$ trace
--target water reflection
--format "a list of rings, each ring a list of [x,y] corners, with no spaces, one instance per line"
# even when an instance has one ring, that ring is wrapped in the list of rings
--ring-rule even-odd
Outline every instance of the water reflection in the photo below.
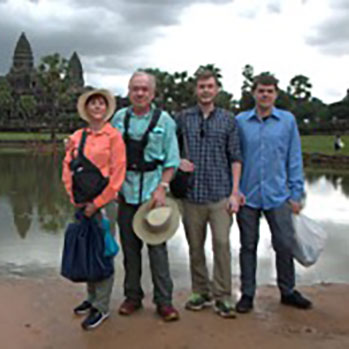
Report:
[[[61,156],[54,157],[45,155],[19,154],[0,154],[0,274],[31,275],[42,275],[42,273],[57,273],[60,263],[60,257],[63,241],[64,228],[72,215],[73,211],[60,180],[61,168]],[[348,213],[349,193],[349,173],[319,170],[308,170],[306,183],[307,197],[304,213],[316,220],[328,231],[330,236],[326,248],[319,261],[314,267],[307,269],[297,266],[297,276],[300,283],[310,283],[323,281],[334,282],[349,282],[347,268],[349,261],[349,217]],[[190,285],[188,248],[182,227],[169,243],[169,250],[172,274],[177,288],[186,288]],[[258,283],[275,283],[276,275],[274,261],[274,253],[271,246],[270,235],[266,221],[262,219],[258,257]],[[235,222],[231,234],[234,282],[238,282],[239,269],[238,264],[239,233]],[[144,281],[146,290],[151,291],[151,278],[149,274],[148,259],[144,258]],[[117,284],[121,287],[123,270],[121,255],[116,260]],[[211,241],[208,239],[206,246],[209,267],[212,267]]]
[[[69,202],[66,197],[60,182],[61,160],[59,156],[55,157],[42,155],[36,156],[28,154],[1,154],[0,159],[0,198],[5,199],[9,201],[9,205],[12,210],[12,216],[17,232],[22,239],[26,238],[33,221],[34,212],[36,212],[39,224],[41,229],[49,233],[57,233],[65,226],[67,218],[72,211]],[[11,215],[4,218],[9,220]]]
[[[315,185],[316,186],[318,182],[324,181],[327,184],[323,184],[323,186],[328,186],[328,182],[331,183],[334,189],[340,192],[347,198],[349,198],[349,174],[345,172],[328,171],[324,173],[320,170],[307,170],[307,182],[309,186]]]

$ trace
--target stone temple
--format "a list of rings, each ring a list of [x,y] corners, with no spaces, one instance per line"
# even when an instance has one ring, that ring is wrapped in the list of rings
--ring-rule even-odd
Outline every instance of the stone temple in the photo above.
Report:
[[[40,82],[38,74],[38,69],[34,63],[34,57],[31,45],[24,32],[19,38],[16,44],[13,55],[12,62],[9,72],[4,76],[0,76],[0,90],[6,86],[6,89],[10,91],[12,104],[11,111],[6,113],[2,109],[0,114],[2,115],[0,124],[10,125],[16,123],[16,120],[25,120],[26,123],[39,126],[44,120],[43,115],[48,115],[48,107],[45,103],[44,91],[40,86]],[[72,115],[73,119],[76,112],[76,101],[79,95],[85,91],[83,73],[83,68],[78,54],[74,52],[68,62],[68,70],[65,78],[69,87],[67,93],[69,96],[69,101],[59,109],[59,115]],[[21,98],[24,96],[31,96],[35,102],[35,111],[28,115],[21,105]]]
[[[32,48],[24,32],[22,33],[16,44],[13,56],[12,65],[6,77],[12,88],[15,93],[20,95],[23,94],[36,94],[38,89],[37,82],[36,69],[34,65],[34,60]],[[75,51],[69,60],[67,77],[71,86],[75,88],[83,88],[84,84],[82,64],[78,55]]]

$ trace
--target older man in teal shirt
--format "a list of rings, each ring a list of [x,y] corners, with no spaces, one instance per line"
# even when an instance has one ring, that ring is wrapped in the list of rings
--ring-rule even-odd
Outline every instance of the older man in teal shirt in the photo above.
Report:
[[[144,295],[141,285],[141,276],[142,266],[141,251],[144,243],[135,235],[132,226],[132,220],[137,210],[142,203],[151,199],[156,206],[165,205],[165,198],[169,183],[180,161],[175,122],[166,112],[156,108],[151,104],[155,93],[155,78],[151,75],[144,72],[137,72],[132,75],[129,84],[129,96],[132,106],[118,111],[112,120],[112,125],[122,131],[127,151],[127,171],[125,181],[120,192],[120,202],[118,220],[120,230],[121,242],[124,254],[124,266],[125,270],[124,291],[126,298],[118,310],[121,315],[130,315],[141,307]],[[157,311],[164,321],[171,321],[179,319],[179,314],[172,304],[172,297],[173,285],[170,275],[166,243],[154,246],[148,245],[150,265],[154,287],[154,295],[153,300],[157,307]]]

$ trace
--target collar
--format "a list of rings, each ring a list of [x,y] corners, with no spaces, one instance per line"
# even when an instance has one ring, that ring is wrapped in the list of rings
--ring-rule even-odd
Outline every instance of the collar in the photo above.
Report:
[[[147,119],[151,117],[152,116],[155,109],[156,108],[154,103],[153,102],[150,106],[150,110],[145,114],[141,115],[136,115],[133,110],[133,106],[130,107],[131,112],[131,116],[136,118],[139,119]]]
[[[278,120],[280,120],[281,116],[281,112],[278,108],[274,107],[273,106],[272,111],[270,117],[272,117]],[[254,108],[250,110],[247,115],[248,120],[250,120],[254,118],[259,120],[257,113],[257,112],[256,108]]]
[[[203,112],[202,111],[198,103],[194,108],[195,108],[195,112],[201,117],[204,118]],[[216,114],[217,107],[215,105],[214,108],[210,113],[208,117],[207,116],[206,120],[210,118]]]
[[[113,132],[113,128],[110,123],[111,122],[106,122],[101,129],[97,131],[93,131],[91,128],[87,127],[86,130],[89,135],[91,134],[96,135],[104,134],[109,135]]]

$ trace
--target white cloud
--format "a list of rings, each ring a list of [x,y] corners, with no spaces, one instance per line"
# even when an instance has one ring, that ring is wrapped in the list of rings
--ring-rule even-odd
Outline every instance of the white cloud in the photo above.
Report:
[[[335,101],[343,97],[349,85],[349,80],[343,72],[347,67],[349,33],[346,20],[349,9],[348,1],[340,0],[206,0],[176,0],[172,1],[156,0],[145,1],[137,0],[102,0],[98,2],[90,0],[41,0],[37,1],[19,0],[0,1],[0,32],[7,35],[0,35],[0,74],[8,71],[15,44],[21,32],[25,31],[33,49],[37,63],[40,56],[57,52],[68,58],[75,49],[80,55],[86,74],[86,83],[93,85],[105,84],[117,92],[126,91],[127,78],[133,70],[142,67],[152,67],[170,71],[187,71],[191,74],[201,64],[213,63],[222,69],[224,88],[239,98],[242,81],[241,71],[245,64],[253,65],[256,73],[263,71],[271,71],[278,77],[282,88],[286,88],[290,79],[297,74],[307,75],[313,84],[313,94],[327,102]]]
[[[191,73],[201,64],[214,63],[223,70],[224,86],[228,91],[233,92],[235,97],[239,97],[242,80],[241,72],[244,64],[251,64],[255,69],[255,74],[266,70],[274,73],[279,78],[281,87],[286,88],[291,78],[298,74],[303,74],[308,76],[313,84],[313,94],[327,102],[335,101],[343,97],[349,84],[348,80],[342,72],[345,66],[345,58],[339,59],[323,55],[314,47],[307,44],[306,37],[314,33],[319,20],[325,19],[329,8],[326,0],[309,0],[305,2],[300,0],[260,1],[254,0],[247,2],[242,0],[238,0],[233,3],[218,7],[211,4],[203,5],[193,5],[183,13],[180,25],[170,28],[165,28],[163,38],[158,39],[150,49],[148,58],[154,65],[170,71],[188,69]]]

